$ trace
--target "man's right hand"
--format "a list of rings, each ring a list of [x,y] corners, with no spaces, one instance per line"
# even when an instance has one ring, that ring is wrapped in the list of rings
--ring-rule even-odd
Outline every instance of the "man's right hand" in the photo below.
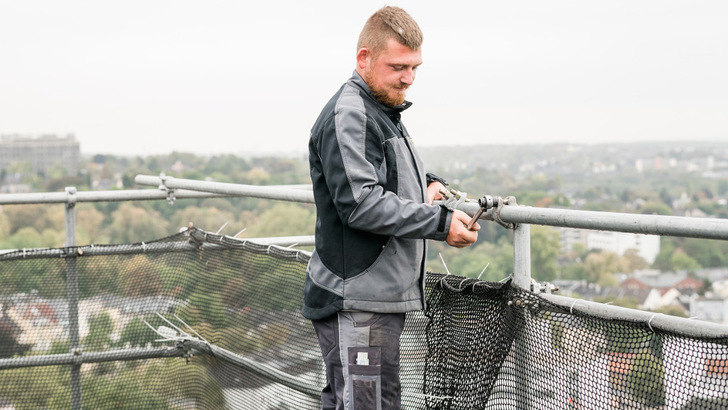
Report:
[[[471,230],[468,230],[466,226],[471,219],[471,217],[465,213],[459,210],[454,210],[453,213],[446,242],[451,246],[459,248],[464,248],[474,243],[477,239],[477,232],[480,228],[480,226],[477,222],[473,224]]]

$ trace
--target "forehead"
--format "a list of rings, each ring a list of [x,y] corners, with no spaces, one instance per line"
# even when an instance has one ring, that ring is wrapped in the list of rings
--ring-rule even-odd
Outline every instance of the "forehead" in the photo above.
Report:
[[[398,42],[396,39],[389,38],[384,48],[378,55],[376,59],[385,64],[392,64],[414,66],[420,65],[422,61],[421,49],[414,50]]]

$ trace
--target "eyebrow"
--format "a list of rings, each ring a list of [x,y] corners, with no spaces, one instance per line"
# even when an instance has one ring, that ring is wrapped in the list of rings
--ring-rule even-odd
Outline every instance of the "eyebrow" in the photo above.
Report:
[[[420,66],[423,63],[420,63],[415,65],[405,64],[401,64],[393,63],[388,65],[391,67],[396,68],[402,68],[411,67],[415,68]]]

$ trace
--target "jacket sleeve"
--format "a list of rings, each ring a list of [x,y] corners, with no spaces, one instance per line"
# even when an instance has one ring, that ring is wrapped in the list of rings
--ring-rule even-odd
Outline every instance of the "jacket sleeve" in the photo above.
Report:
[[[376,130],[369,125],[360,96],[343,93],[338,102],[334,114],[324,125],[317,146],[325,181],[335,207],[342,222],[352,228],[387,236],[444,240],[449,229],[451,214],[446,208],[401,198],[394,193],[386,190],[380,183],[377,160],[383,158],[382,144]]]

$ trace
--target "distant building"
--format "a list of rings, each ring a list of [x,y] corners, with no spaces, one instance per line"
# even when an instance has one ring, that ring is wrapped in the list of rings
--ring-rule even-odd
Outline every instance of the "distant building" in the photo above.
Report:
[[[696,294],[691,297],[690,302],[690,317],[702,320],[723,324],[728,324],[728,304],[723,297],[715,296],[709,296],[701,297]]]
[[[34,135],[8,134],[10,135],[0,135],[0,169],[7,169],[12,163],[25,162],[30,164],[32,172],[36,173],[41,172],[45,174],[54,166],[59,166],[66,170],[67,174],[74,176],[78,173],[78,168],[80,160],[80,145],[73,134],[59,135],[52,134]]]
[[[572,250],[575,244],[582,244],[588,249],[598,249],[615,253],[621,256],[629,249],[635,249],[640,257],[642,257],[647,263],[652,264],[659,253],[660,249],[660,237],[655,235],[649,235],[619,232],[586,230],[582,229],[560,228],[562,252],[566,253]]]

